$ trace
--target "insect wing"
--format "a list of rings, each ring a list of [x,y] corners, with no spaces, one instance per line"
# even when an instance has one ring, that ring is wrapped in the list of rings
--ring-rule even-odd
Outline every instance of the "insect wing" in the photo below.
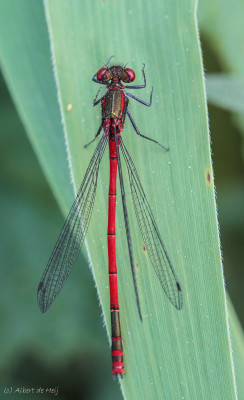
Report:
[[[133,203],[136,216],[142,237],[145,244],[148,255],[164,291],[171,302],[179,311],[182,307],[183,303],[182,291],[175,272],[173,268],[160,235],[158,228],[140,181],[136,168],[121,138],[120,147],[126,163],[128,172]]]
[[[38,287],[37,298],[39,306],[42,312],[46,312],[61,290],[65,283],[77,259],[87,231],[93,208],[96,191],[99,167],[107,142],[107,136],[103,135],[98,144],[95,150],[82,183],[70,211],[59,236]]]

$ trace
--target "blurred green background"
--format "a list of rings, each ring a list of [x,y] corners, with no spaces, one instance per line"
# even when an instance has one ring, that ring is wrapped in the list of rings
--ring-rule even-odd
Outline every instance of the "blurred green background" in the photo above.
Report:
[[[118,399],[122,398],[119,388],[107,373],[111,363],[108,343],[91,274],[88,268],[75,268],[58,303],[53,305],[47,315],[41,315],[36,303],[36,289],[40,276],[35,272],[46,264],[47,257],[59,232],[63,219],[29,142],[10,96],[2,75],[0,79],[0,102],[1,108],[0,125],[1,179],[0,234],[1,265],[0,276],[1,286],[0,299],[1,341],[2,345],[0,361],[1,393],[4,388],[14,386],[40,386],[56,389],[62,381],[62,393],[57,398],[64,399]],[[243,144],[244,126],[240,117],[232,111],[215,106],[209,103],[209,118],[212,146],[212,158],[213,162],[226,287],[242,325],[244,324],[243,304],[244,212],[244,187]],[[213,73],[236,73],[228,58],[228,51],[221,46],[221,40],[215,40],[219,33],[206,28],[205,22],[210,12],[217,12],[206,5],[204,10],[199,4],[200,29],[204,63],[206,74]],[[41,395],[43,399],[53,398],[53,395]],[[79,264],[87,265],[87,261],[81,258]],[[16,398],[28,398],[24,396],[16,395]],[[67,325],[72,328],[63,330]]]

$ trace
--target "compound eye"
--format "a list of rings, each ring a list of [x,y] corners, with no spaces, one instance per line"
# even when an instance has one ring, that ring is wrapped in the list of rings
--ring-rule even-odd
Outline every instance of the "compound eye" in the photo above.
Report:
[[[126,68],[125,70],[127,73],[129,77],[129,82],[133,82],[135,79],[135,74],[133,70],[129,68]]]
[[[102,68],[97,72],[96,76],[97,74],[97,79],[98,81],[102,81],[103,79],[103,77],[107,69],[106,68]]]

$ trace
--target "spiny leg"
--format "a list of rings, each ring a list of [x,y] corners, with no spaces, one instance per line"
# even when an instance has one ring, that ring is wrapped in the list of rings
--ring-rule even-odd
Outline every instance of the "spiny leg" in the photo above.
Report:
[[[106,63],[103,65],[107,67],[110,62],[111,59],[115,57],[113,54],[111,57],[110,55],[110,57]]]
[[[98,81],[96,77],[96,75],[95,73],[92,79],[92,81],[94,81],[95,83],[104,84],[102,85],[107,85],[107,83],[105,82]],[[111,56],[107,62],[105,63],[103,67],[107,67],[110,61],[114,56]]]
[[[90,144],[94,142],[99,135],[102,129],[102,122],[95,136],[90,142],[85,145],[84,144],[84,148],[87,148]]]
[[[99,93],[101,89],[101,86],[98,90],[98,91],[93,101],[93,106],[97,105],[99,103],[103,100],[104,96],[102,96],[98,101],[97,98]]]
[[[127,96],[128,96],[139,102],[144,105],[148,106],[149,107],[151,106],[152,102],[153,86],[151,89],[150,100],[150,102],[147,102],[131,94],[132,93],[125,92]]]
[[[155,140],[146,136],[142,134],[141,133],[137,127],[133,118],[128,109],[127,108],[127,113],[132,124],[134,129],[138,135],[157,144],[163,148],[167,151],[170,149],[166,147],[161,144]]]
[[[145,66],[145,64],[143,64],[142,72],[144,80],[144,84],[140,85],[125,86],[125,88],[130,89],[136,89],[145,88],[146,86],[146,78],[144,70]]]
[[[92,81],[94,81],[96,83],[103,85],[107,85],[107,82],[98,81],[96,77],[96,73],[95,73],[92,79]]]

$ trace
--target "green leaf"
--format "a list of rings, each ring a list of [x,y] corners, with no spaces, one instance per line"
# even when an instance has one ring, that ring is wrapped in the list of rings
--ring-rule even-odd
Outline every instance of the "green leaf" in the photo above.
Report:
[[[206,84],[208,100],[211,103],[228,110],[236,112],[244,112],[244,76],[237,76],[229,74],[208,74],[207,77]]]
[[[196,1],[166,2],[156,1],[143,3],[139,1],[109,2],[85,2],[52,0],[45,2],[45,7],[61,115],[62,115],[66,148],[72,179],[77,190],[93,151],[92,147],[84,150],[83,145],[90,141],[97,131],[100,121],[100,110],[90,107],[98,87],[90,79],[113,53],[116,61],[129,62],[129,66],[135,70],[138,84],[142,81],[141,69],[142,63],[146,63],[147,90],[134,92],[139,96],[148,100],[151,84],[155,85],[153,105],[149,110],[137,103],[130,101],[130,109],[141,132],[159,141],[170,148],[168,154],[152,143],[137,137],[128,120],[123,135],[125,143],[134,160],[169,254],[182,286],[184,299],[183,311],[175,310],[164,294],[145,253],[133,211],[129,213],[135,260],[138,266],[136,274],[143,317],[143,324],[139,320],[131,276],[121,203],[118,198],[117,227],[117,255],[122,332],[124,343],[126,373],[121,385],[125,398],[196,399],[235,399],[236,395],[219,242],[209,141],[205,93],[198,34],[195,13]],[[105,156],[101,167],[93,216],[87,238],[87,246],[108,330],[110,326],[106,239],[108,178],[108,161]],[[54,171],[60,167],[60,160],[55,163],[46,159],[50,182],[54,181]],[[15,74],[9,72],[9,59],[5,53],[4,71],[10,84]],[[54,135],[60,138],[61,133],[60,126],[52,126]],[[127,197],[129,211],[133,207],[128,192]],[[40,139],[36,129],[32,128],[36,140]],[[53,107],[58,116],[57,100]],[[54,153],[59,151],[59,147],[52,146]],[[128,178],[124,182],[129,193]],[[27,52],[21,56],[25,59],[29,57]],[[13,91],[18,92],[18,87],[13,86]],[[39,113],[37,102],[35,114]],[[59,193],[63,193],[60,182]]]
[[[228,309],[230,317],[229,321],[230,323],[231,340],[232,342],[233,356],[235,368],[235,374],[239,397],[237,398],[241,399],[243,398],[244,388],[243,376],[244,364],[244,348],[243,344],[244,340],[243,334],[243,330],[233,307],[229,299],[228,304]]]

